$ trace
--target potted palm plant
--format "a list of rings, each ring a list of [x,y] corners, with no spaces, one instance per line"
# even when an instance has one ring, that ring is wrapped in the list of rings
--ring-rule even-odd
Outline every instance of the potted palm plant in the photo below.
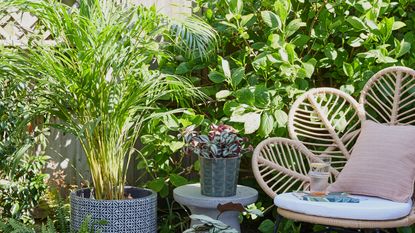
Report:
[[[169,97],[173,100],[185,97],[198,96],[199,94],[188,81],[181,77],[163,73],[149,68],[152,62],[168,58],[168,54],[163,52],[163,48],[171,41],[172,46],[185,45],[180,51],[202,58],[205,53],[216,46],[215,32],[204,23],[194,18],[186,19],[180,22],[174,21],[158,14],[155,9],[138,6],[125,7],[106,0],[81,0],[76,8],[67,6],[56,0],[30,1],[17,0],[12,2],[13,6],[37,16],[41,22],[39,30],[48,30],[57,44],[50,46],[41,45],[40,38],[33,38],[28,46],[12,53],[0,52],[0,72],[28,81],[32,85],[40,86],[33,93],[39,101],[33,109],[33,115],[51,114],[56,120],[54,126],[74,135],[79,139],[87,158],[91,173],[93,187],[79,190],[71,194],[71,217],[73,230],[78,230],[84,218],[90,214],[94,220],[106,220],[107,224],[103,228],[103,232],[156,232],[156,194],[150,190],[125,186],[127,168],[133,154],[143,124],[150,119],[170,113],[160,113],[158,101]]]
[[[186,154],[194,154],[199,157],[200,165],[200,177],[201,191],[202,195],[217,197],[225,197],[235,195],[237,186],[241,156],[245,152],[252,150],[251,146],[245,147],[246,140],[238,135],[237,131],[231,126],[222,124],[218,125],[212,124],[207,135],[201,134],[197,131],[195,131],[193,126],[187,128],[184,134],[184,138],[186,145],[184,148]]]

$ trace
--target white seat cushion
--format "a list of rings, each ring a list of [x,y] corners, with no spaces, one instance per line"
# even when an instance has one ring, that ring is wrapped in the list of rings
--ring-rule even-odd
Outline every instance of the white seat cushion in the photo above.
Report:
[[[296,197],[291,193],[286,193],[275,196],[274,204],[280,208],[299,213],[310,215],[325,217],[359,220],[389,220],[401,218],[407,216],[410,212],[412,208],[412,200],[406,203],[395,202],[379,198],[373,197],[355,195],[351,195],[351,197],[357,198],[361,201],[358,203],[344,203],[324,202],[304,201]]]

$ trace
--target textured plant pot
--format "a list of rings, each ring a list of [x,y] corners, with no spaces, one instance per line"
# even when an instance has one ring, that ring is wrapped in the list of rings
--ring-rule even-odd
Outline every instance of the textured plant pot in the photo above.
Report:
[[[234,196],[236,193],[239,172],[240,162],[240,157],[228,158],[206,158],[199,156],[200,164],[200,175],[201,191],[202,195],[216,197],[223,197]]]
[[[71,197],[70,201],[71,205],[71,228],[74,230],[78,230],[84,220],[88,215],[92,215],[92,221],[106,220],[104,221],[108,222],[104,225],[95,226],[96,229],[102,229],[102,233],[156,233],[157,229],[157,194],[151,190],[150,190],[126,186],[125,191],[126,195],[130,195],[133,199],[119,200],[97,200],[89,198],[91,193],[91,189],[81,189],[71,193]]]

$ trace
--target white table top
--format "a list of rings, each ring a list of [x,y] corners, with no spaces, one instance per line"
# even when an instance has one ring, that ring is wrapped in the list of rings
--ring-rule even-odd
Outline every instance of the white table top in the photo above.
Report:
[[[253,203],[257,200],[258,196],[258,192],[254,189],[246,186],[240,185],[237,186],[236,196],[224,197],[213,197],[205,196],[201,194],[200,184],[198,183],[196,184],[190,184],[178,187],[174,189],[173,194],[175,200],[182,205],[199,207],[204,208],[216,208],[218,204],[223,204],[231,202],[235,203],[239,203],[245,206]]]

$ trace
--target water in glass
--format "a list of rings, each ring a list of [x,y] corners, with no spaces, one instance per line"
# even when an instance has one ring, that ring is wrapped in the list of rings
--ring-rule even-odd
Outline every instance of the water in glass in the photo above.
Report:
[[[309,175],[310,179],[310,191],[311,195],[315,195],[317,196],[324,195],[326,194],[326,190],[328,186],[328,179],[330,175],[330,171],[331,157],[326,155],[320,155],[322,156],[317,156],[310,164],[310,171],[308,175]]]

